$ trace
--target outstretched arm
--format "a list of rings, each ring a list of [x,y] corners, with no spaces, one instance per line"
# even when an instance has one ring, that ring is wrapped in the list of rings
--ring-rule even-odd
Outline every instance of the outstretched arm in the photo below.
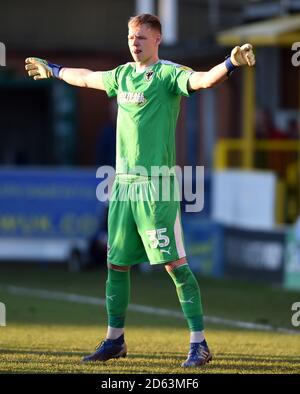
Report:
[[[36,80],[51,78],[58,78],[65,81],[67,83],[75,86],[92,88],[101,90],[105,90],[104,85],[102,81],[102,72],[100,71],[95,72],[87,69],[75,68],[69,68],[60,66],[49,62],[43,59],[32,57],[25,59],[25,68],[28,72],[29,76],[33,77]]]
[[[237,67],[246,65],[250,67],[255,66],[255,56],[253,52],[252,44],[244,44],[242,47],[236,46],[231,52],[230,58],[229,58],[224,62],[217,65],[208,71],[206,72],[195,72],[191,75],[189,79],[189,83],[188,87],[190,91],[197,90],[203,88],[207,88],[215,86],[220,83],[227,79],[228,75],[233,69]]]
[[[102,71],[92,71],[87,69],[73,68],[69,68],[63,67],[60,71],[59,78],[63,80],[67,83],[75,86],[92,88],[101,90],[105,90],[104,85],[102,81]]]

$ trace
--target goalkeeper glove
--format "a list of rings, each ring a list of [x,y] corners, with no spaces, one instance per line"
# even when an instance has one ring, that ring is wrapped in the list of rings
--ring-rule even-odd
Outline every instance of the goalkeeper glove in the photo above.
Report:
[[[63,66],[62,66],[55,64],[50,63],[46,60],[34,57],[30,57],[25,60],[26,66],[25,64],[25,68],[28,72],[28,75],[34,78],[35,80],[51,78],[59,78],[59,72]]]
[[[253,52],[253,48],[251,44],[247,43],[240,47],[238,46],[232,49],[230,59],[234,66],[240,66],[247,65],[251,67],[255,65],[255,56]]]
[[[230,75],[234,69],[240,66],[247,65],[251,67],[255,65],[255,56],[253,52],[253,48],[251,44],[245,44],[241,47],[237,46],[231,50],[231,55],[227,57],[225,61],[225,65],[228,70],[228,75]]]

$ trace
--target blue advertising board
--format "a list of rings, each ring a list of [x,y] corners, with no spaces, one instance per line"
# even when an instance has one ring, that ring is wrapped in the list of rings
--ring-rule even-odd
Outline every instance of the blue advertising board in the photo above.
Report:
[[[201,219],[199,214],[183,214],[182,219],[184,236],[187,256],[188,261],[193,271],[208,276],[219,277],[223,276],[224,271],[223,256],[223,233],[222,226],[208,219]]]
[[[22,238],[26,237],[43,239],[50,238],[57,238],[64,239],[78,237],[86,238],[94,234],[104,211],[104,205],[96,199],[96,189],[100,181],[96,177],[96,169],[66,169],[56,168],[52,169],[30,168],[16,169],[0,169],[0,237],[11,238]]]

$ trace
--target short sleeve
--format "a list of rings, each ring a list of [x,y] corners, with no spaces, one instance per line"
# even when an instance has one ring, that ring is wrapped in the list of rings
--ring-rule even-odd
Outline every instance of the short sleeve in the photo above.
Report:
[[[191,75],[194,71],[191,68],[173,63],[174,64],[168,64],[166,68],[167,72],[164,73],[164,79],[168,90],[174,94],[186,96],[190,96],[192,92],[188,90],[188,81]]]
[[[118,66],[118,67],[112,70],[102,72],[102,79],[105,89],[106,92],[109,97],[113,97],[117,95],[118,91],[118,85],[119,87],[118,79],[122,66]]]

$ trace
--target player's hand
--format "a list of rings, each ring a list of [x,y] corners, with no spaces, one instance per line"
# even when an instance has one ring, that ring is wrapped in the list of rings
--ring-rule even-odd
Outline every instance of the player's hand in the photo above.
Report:
[[[36,80],[51,78],[53,77],[53,73],[52,69],[48,64],[46,60],[34,57],[30,57],[25,60],[25,68],[27,71],[29,76]]]
[[[247,65],[251,67],[255,65],[255,56],[253,52],[253,48],[251,44],[247,43],[242,46],[237,46],[232,49],[230,59],[232,63],[236,66],[242,66]]]

